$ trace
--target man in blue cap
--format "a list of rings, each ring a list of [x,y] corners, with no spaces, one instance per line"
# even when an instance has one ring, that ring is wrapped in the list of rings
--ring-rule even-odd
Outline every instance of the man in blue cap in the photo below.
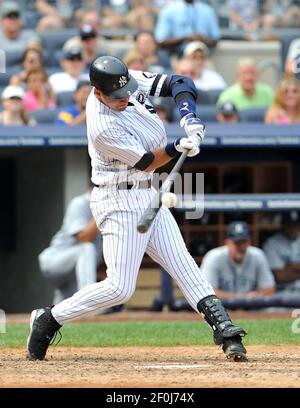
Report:
[[[271,295],[274,291],[274,278],[265,255],[261,249],[251,246],[250,235],[248,224],[242,221],[234,221],[227,226],[225,245],[208,251],[204,257],[201,266],[201,270],[207,280],[212,284],[217,296],[223,299],[232,299],[251,298]]]

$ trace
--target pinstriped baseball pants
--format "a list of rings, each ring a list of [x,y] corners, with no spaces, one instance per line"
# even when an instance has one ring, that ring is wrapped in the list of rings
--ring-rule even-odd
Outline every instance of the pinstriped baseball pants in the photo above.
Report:
[[[60,325],[99,309],[113,306],[128,301],[135,291],[138,272],[145,252],[155,261],[168,271],[175,280],[189,303],[197,311],[197,304],[202,298],[214,294],[213,288],[202,276],[199,268],[187,249],[182,237],[178,226],[172,214],[166,207],[162,206],[148,232],[144,234],[137,233],[137,224],[145,208],[134,209],[127,211],[112,211],[101,223],[101,232],[103,236],[103,253],[107,268],[107,278],[103,281],[88,286],[82,289],[69,298],[54,306],[51,312]],[[97,213],[93,212],[94,216],[97,222]]]

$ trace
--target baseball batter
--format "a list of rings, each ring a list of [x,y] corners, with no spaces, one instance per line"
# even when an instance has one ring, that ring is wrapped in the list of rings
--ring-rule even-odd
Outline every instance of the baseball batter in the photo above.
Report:
[[[111,56],[104,56],[96,59],[92,64],[90,70],[90,79],[93,87],[86,106],[87,120],[88,147],[92,165],[92,181],[96,185],[91,196],[91,210],[103,237],[103,253],[107,268],[107,277],[104,281],[87,286],[52,308],[38,309],[32,312],[30,325],[31,329],[27,344],[28,357],[33,360],[44,359],[48,347],[57,330],[64,324],[98,309],[109,307],[125,302],[131,297],[135,290],[138,272],[145,252],[164,268],[177,282],[187,300],[195,311],[202,314],[213,330],[215,343],[221,345],[226,356],[235,361],[242,361],[246,359],[246,351],[241,341],[241,337],[246,334],[243,329],[233,324],[210,284],[202,277],[199,269],[186,247],[177,224],[170,211],[163,205],[146,234],[140,234],[137,230],[138,221],[149,204],[156,191],[151,185],[153,171],[176,157],[185,149],[189,150],[188,156],[192,157],[199,153],[199,147],[204,137],[205,127],[195,113],[196,107],[195,102],[197,95],[193,81],[187,77],[174,75],[169,76],[137,71],[128,71],[127,66],[120,60]],[[173,97],[177,105],[182,118],[180,123],[186,135],[168,144],[165,129],[147,96]]]

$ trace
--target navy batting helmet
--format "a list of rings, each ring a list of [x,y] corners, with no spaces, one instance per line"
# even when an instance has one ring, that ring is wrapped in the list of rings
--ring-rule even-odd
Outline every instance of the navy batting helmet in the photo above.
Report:
[[[95,59],[91,65],[89,74],[91,85],[100,90],[107,96],[114,99],[120,99],[127,98],[136,91],[138,85],[136,80],[129,74],[127,66],[118,58],[111,56],[102,56]]]

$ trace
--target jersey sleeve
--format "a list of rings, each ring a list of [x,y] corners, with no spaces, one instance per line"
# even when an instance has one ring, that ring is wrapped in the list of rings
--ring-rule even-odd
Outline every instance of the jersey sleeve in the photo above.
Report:
[[[204,257],[202,261],[200,269],[203,276],[212,286],[214,289],[218,289],[219,285],[218,272],[218,266],[217,268],[218,263],[217,259],[213,252],[209,251]]]
[[[90,212],[89,204],[88,200],[83,201],[80,196],[71,201],[67,209],[64,222],[66,230],[69,235],[76,235],[84,229],[92,217],[91,210]]]
[[[259,251],[256,256],[257,258],[258,266],[257,289],[263,289],[273,287],[275,286],[275,281],[266,257],[263,251]]]
[[[141,92],[143,93],[147,96],[161,96],[161,92],[165,82],[166,82],[168,77],[166,74],[162,74],[147,72],[129,70],[130,74],[137,80],[139,86],[137,92]]]

